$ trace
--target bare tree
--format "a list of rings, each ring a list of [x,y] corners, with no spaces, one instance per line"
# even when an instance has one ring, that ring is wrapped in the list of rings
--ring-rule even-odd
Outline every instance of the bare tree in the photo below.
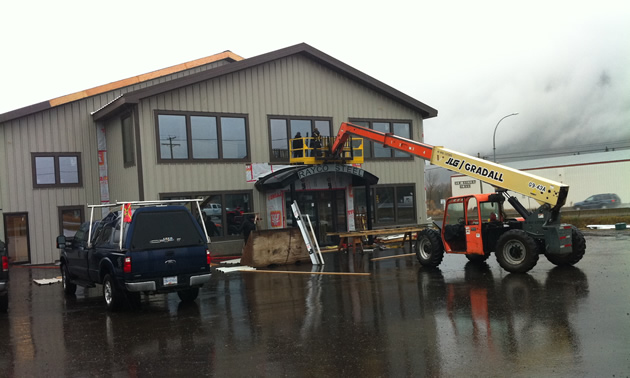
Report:
[[[448,198],[452,195],[450,180],[446,182],[441,178],[439,169],[431,169],[426,171],[425,176],[425,187],[427,198],[427,206],[428,210],[442,210],[441,200]]]

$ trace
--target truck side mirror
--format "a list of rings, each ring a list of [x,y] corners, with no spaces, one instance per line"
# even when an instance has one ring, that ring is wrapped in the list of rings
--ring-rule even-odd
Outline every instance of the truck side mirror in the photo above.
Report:
[[[56,244],[58,249],[62,249],[66,247],[66,237],[63,235],[61,235],[56,238]]]

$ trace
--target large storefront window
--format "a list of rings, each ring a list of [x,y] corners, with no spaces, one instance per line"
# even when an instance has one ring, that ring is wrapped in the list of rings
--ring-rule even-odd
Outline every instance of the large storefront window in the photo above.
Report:
[[[174,194],[163,194],[159,197],[164,200],[191,199],[201,199],[200,207],[207,227],[208,234],[213,240],[234,239],[243,237],[243,224],[245,217],[254,215],[253,211],[252,192],[248,191],[246,192],[210,193],[199,193],[182,195]],[[195,205],[190,203],[183,203],[191,210],[196,217],[200,217]]]
[[[362,119],[351,119],[349,122],[362,126],[386,133],[391,133],[408,139],[412,139],[411,121],[368,120]],[[366,159],[402,158],[411,159],[413,156],[408,153],[385,147],[381,144],[370,141],[365,141],[364,146],[364,155]]]
[[[416,214],[415,189],[413,185],[388,185],[386,186],[377,186],[370,189],[371,201],[370,205],[373,226],[382,226],[404,224],[415,224],[417,219]],[[365,187],[356,187],[353,189],[355,213],[359,220],[356,224],[361,224],[361,217],[365,217],[367,213],[367,204]]]
[[[197,113],[192,114],[180,113],[175,114],[156,114],[156,120],[158,140],[159,161],[163,162],[184,161],[213,160],[221,159],[228,160],[245,160],[249,157],[248,148],[247,116]]]
[[[307,138],[312,137],[314,128],[317,128],[323,138],[331,136],[331,118],[321,118],[309,117],[303,118],[276,116],[269,116],[269,122],[271,153],[270,158],[272,162],[289,162],[289,140],[295,137],[299,131],[301,138]]]

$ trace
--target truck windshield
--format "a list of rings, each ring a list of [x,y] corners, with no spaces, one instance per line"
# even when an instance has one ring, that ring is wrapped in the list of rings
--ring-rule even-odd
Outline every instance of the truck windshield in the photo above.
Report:
[[[186,211],[169,211],[167,212],[137,212],[134,216],[134,226],[130,249],[135,250],[160,249],[187,246],[204,245],[204,238],[199,231],[192,217]]]

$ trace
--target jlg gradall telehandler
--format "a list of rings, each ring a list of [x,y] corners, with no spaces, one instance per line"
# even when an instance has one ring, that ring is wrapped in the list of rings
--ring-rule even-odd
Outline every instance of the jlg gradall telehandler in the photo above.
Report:
[[[445,253],[464,254],[470,261],[485,261],[493,251],[501,267],[509,272],[522,273],[531,270],[536,264],[541,253],[554,265],[574,265],[584,256],[586,247],[584,236],[577,228],[560,222],[560,209],[564,205],[569,189],[567,185],[441,147],[432,146],[391,134],[348,123],[342,124],[330,150],[324,154],[343,160],[342,153],[350,135],[355,135],[428,160],[433,164],[483,181],[496,187],[496,193],[468,195],[449,198],[446,203],[443,222],[434,222],[439,230],[428,228],[418,233],[415,252],[419,261],[423,266],[436,267],[441,263]],[[535,199],[541,206],[531,213],[515,197],[508,195],[509,190]],[[506,199],[519,214],[521,218],[507,218],[503,206]]]

